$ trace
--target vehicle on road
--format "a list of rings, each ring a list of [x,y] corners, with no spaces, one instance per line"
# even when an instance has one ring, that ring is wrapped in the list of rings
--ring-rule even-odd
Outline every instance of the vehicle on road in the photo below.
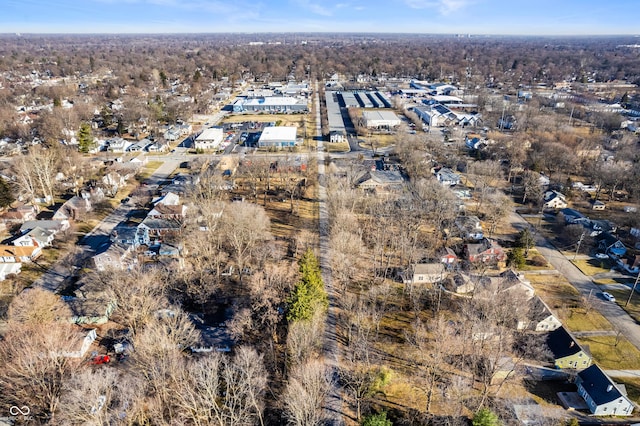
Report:
[[[614,296],[607,292],[602,292],[602,296],[607,300],[613,302],[616,300]]]

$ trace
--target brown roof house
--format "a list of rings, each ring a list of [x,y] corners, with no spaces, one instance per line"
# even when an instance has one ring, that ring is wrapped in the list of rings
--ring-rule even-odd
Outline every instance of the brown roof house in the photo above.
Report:
[[[505,260],[506,256],[504,251],[500,245],[494,240],[484,238],[477,243],[466,244],[464,250],[466,258],[469,262],[474,263],[480,262],[481,263],[497,263]]]
[[[74,196],[63,204],[56,212],[53,217],[53,220],[82,220],[88,212],[92,210],[91,202],[87,199],[78,196]]]

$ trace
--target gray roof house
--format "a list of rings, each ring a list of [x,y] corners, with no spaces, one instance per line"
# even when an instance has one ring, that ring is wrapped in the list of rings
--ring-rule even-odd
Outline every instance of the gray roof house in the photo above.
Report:
[[[632,415],[634,405],[631,400],[627,397],[626,391],[621,385],[617,385],[595,364],[578,373],[575,382],[578,388],[578,393],[585,401],[591,413],[598,416],[628,416]]]
[[[448,168],[442,168],[435,173],[437,180],[444,186],[452,186],[460,184],[460,176]]]

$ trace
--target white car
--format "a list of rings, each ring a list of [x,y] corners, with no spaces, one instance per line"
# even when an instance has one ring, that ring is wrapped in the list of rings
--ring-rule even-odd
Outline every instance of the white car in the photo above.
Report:
[[[609,293],[607,292],[603,292],[602,295],[606,300],[613,302],[615,302],[615,297]]]
[[[601,259],[607,259],[610,257],[607,254],[603,253],[597,253],[595,256],[596,258]]]

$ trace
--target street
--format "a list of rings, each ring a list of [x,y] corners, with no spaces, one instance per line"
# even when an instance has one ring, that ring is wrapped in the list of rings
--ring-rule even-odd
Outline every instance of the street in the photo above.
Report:
[[[592,278],[585,275],[561,252],[557,249],[543,236],[539,233],[524,219],[518,214],[514,212],[510,216],[510,221],[514,227],[519,230],[529,227],[534,235],[536,248],[558,272],[559,271],[584,297],[590,297],[590,301],[593,307],[605,317],[613,325],[614,329],[619,330],[636,348],[640,349],[640,326],[616,303],[607,301],[600,297],[602,289],[593,282]]]

